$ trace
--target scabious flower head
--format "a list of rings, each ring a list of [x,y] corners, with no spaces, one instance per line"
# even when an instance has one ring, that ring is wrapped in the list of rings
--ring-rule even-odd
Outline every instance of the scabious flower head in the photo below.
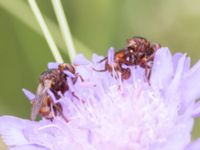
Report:
[[[59,102],[62,106],[64,115],[68,118],[69,122],[67,122],[60,116],[55,116],[53,121],[43,119],[39,121],[32,121],[9,116],[4,116],[0,117],[0,134],[5,142],[11,150],[67,150],[139,150],[197,150],[200,146],[200,141],[191,142],[191,133],[194,122],[194,118],[200,115],[200,104],[196,101],[200,96],[200,61],[190,69],[190,59],[186,54],[178,53],[172,56],[168,48],[160,48],[155,55],[150,79],[147,80],[144,69],[138,66],[128,66],[131,70],[131,77],[127,80],[121,80],[120,75],[115,77],[116,71],[111,75],[109,71],[101,72],[96,71],[93,69],[100,69],[104,68],[104,63],[97,63],[103,58],[94,54],[92,63],[86,59],[82,55],[78,55],[74,61],[75,68],[79,74],[83,77],[84,81],[79,80],[74,84],[68,80],[69,90],[63,94],[59,100],[54,100],[55,103]],[[108,55],[108,61],[112,66],[113,60],[113,50],[111,49]],[[24,89],[25,94],[31,101],[35,95]],[[54,63],[50,63],[48,68],[57,68],[58,64]],[[71,93],[75,93],[79,100],[74,97]]]

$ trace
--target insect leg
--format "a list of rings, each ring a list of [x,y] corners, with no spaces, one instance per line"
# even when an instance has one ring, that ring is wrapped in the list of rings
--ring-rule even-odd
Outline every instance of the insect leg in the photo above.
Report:
[[[107,71],[107,68],[101,69],[103,70],[98,70],[94,68],[92,68],[93,70],[99,72],[103,72]]]
[[[54,107],[56,111],[58,111],[62,118],[68,123],[69,121],[65,115],[63,113],[61,105],[59,103],[57,104],[53,104]],[[59,104],[59,105],[58,106],[58,104]]]
[[[148,57],[146,61],[146,62],[153,61],[155,54],[154,52],[153,54],[152,54],[149,56]]]
[[[101,63],[107,60],[107,57],[105,57],[101,60],[97,62],[100,63]]]
[[[83,83],[84,79],[83,78],[80,74],[76,73],[74,78],[72,78],[72,82],[74,85],[79,77]]]
[[[74,96],[77,100],[83,102],[81,103],[85,103],[85,100],[79,98],[75,93],[76,92],[71,92],[72,96]]]

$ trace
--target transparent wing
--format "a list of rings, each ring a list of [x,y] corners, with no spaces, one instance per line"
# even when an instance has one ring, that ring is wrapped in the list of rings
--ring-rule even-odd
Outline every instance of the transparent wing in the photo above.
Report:
[[[47,97],[47,95],[46,91],[41,84],[39,84],[36,95],[35,99],[33,101],[31,115],[31,120],[35,120],[37,116],[39,113],[41,107],[44,101]]]
[[[36,118],[39,113],[41,107],[44,99],[45,99],[46,96],[44,95],[42,96],[37,96],[34,100],[32,105],[31,116],[31,120],[35,120]]]

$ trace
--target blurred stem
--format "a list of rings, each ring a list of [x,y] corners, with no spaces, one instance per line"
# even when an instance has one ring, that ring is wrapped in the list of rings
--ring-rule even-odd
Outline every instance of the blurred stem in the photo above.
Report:
[[[23,23],[29,28],[33,30],[33,31],[37,33],[41,36],[43,36],[43,32],[38,28],[37,23],[35,20],[31,19],[33,16],[32,12],[29,6],[30,5],[27,5],[26,1],[22,0],[15,0],[17,1],[9,0],[0,0],[0,8],[4,9],[5,11]],[[43,19],[44,18],[46,23],[48,26],[50,31],[52,31],[52,35],[54,38],[54,40],[60,49],[63,53],[67,54],[66,49],[63,38],[61,38],[62,36],[58,26],[55,22],[48,18],[47,16],[43,15]],[[92,50],[87,46],[74,37],[73,38],[74,42],[77,48],[78,52],[84,53],[89,59],[92,54]]]
[[[56,61],[62,63],[63,61],[62,57],[52,37],[45,22],[39,9],[35,0],[28,0],[30,6],[40,26],[46,39],[52,53]]]
[[[71,62],[72,62],[75,56],[76,52],[73,42],[72,36],[70,30],[67,20],[66,16],[65,16],[61,1],[59,0],[52,0],[53,7],[59,24],[59,26],[61,30],[62,35],[64,39],[65,44],[68,50],[68,52]]]

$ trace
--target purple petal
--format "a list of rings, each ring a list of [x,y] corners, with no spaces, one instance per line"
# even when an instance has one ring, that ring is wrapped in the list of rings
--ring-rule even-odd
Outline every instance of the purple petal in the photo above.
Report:
[[[75,91],[74,86],[74,85],[71,78],[67,78],[67,81],[70,91],[73,91],[71,92]]]
[[[152,86],[152,87],[156,88],[161,89],[165,88],[171,81],[173,75],[173,71],[172,56],[168,48],[161,48],[156,52],[155,56],[152,71],[150,82]]]
[[[184,72],[185,72],[189,71],[190,67],[191,59],[190,57],[186,57],[186,60],[184,66]]]
[[[96,54],[93,54],[92,57],[92,61],[93,63],[97,63],[105,57],[101,56],[100,56]]]
[[[133,68],[132,67],[131,73],[132,71],[132,78],[134,82],[136,82],[140,80],[143,81],[145,81],[145,77],[144,79],[145,75],[145,70],[142,68],[138,66]]]
[[[74,58],[73,64],[76,65],[86,65],[90,64],[90,61],[85,58],[83,54],[79,54],[75,56],[77,57]]]
[[[197,102],[197,104],[196,102],[193,110],[192,117],[199,117],[200,115],[200,102]]]
[[[200,60],[195,66],[194,65],[190,71],[188,71],[188,72],[184,77],[182,84],[181,91],[182,89],[182,96],[184,99],[186,107],[188,103],[193,103],[190,101],[193,101],[199,98],[200,96],[200,83],[199,85],[200,81]]]
[[[48,69],[57,69],[60,64],[60,63],[55,62],[51,62],[49,63],[48,64]]]
[[[200,61],[198,61],[189,71],[186,76],[189,76],[195,72],[199,70],[200,66]]]
[[[68,76],[74,78],[76,76],[74,74],[67,70],[62,71]]]
[[[111,47],[108,51],[108,64],[112,65],[114,63],[114,59],[115,51],[113,47]]]
[[[55,141],[55,137],[49,132],[45,132],[45,133],[39,130],[39,129],[41,125],[43,126],[47,125],[52,122],[46,121],[35,122],[31,121],[22,119],[16,117],[8,116],[4,116],[0,117],[0,136],[2,136],[4,143],[14,150],[20,149],[21,148],[23,149],[28,148],[38,149],[45,150],[45,147],[50,147],[54,144],[52,140],[54,139]],[[47,140],[48,138],[49,140],[49,141]],[[51,140],[49,139],[52,138]],[[48,142],[50,141],[51,143]]]
[[[23,129],[31,125],[31,121],[24,120],[19,118],[8,116],[3,116],[1,117],[0,118],[0,132],[4,142],[8,145],[10,146],[17,145],[24,145],[29,144],[29,142],[24,136]]]
[[[200,139],[198,139],[196,140],[190,144],[184,149],[186,150],[199,150],[200,148]]]
[[[173,68],[176,68],[178,63],[178,62],[183,55],[182,53],[176,53],[175,55],[174,53],[173,60]]]
[[[34,94],[30,91],[23,88],[22,90],[25,95],[28,99],[28,100],[33,101],[31,100],[35,99],[35,94]]]
[[[184,70],[184,66],[186,58],[185,55],[182,55],[181,58],[180,57],[177,63],[176,70],[174,71],[174,75],[173,79],[168,88],[166,92],[166,95],[168,95],[168,98],[170,96],[174,97],[173,96],[178,89],[182,80],[182,74]]]
[[[186,55],[181,53],[176,53],[175,55],[174,53],[173,60],[173,64],[174,72],[177,68],[177,67],[179,60],[183,57],[181,56]],[[187,72],[189,70],[191,59],[188,57],[187,57],[184,64],[184,71],[182,72]]]
[[[48,150],[50,149],[34,144],[30,144],[32,145],[25,145],[13,147],[12,147],[8,150]]]

